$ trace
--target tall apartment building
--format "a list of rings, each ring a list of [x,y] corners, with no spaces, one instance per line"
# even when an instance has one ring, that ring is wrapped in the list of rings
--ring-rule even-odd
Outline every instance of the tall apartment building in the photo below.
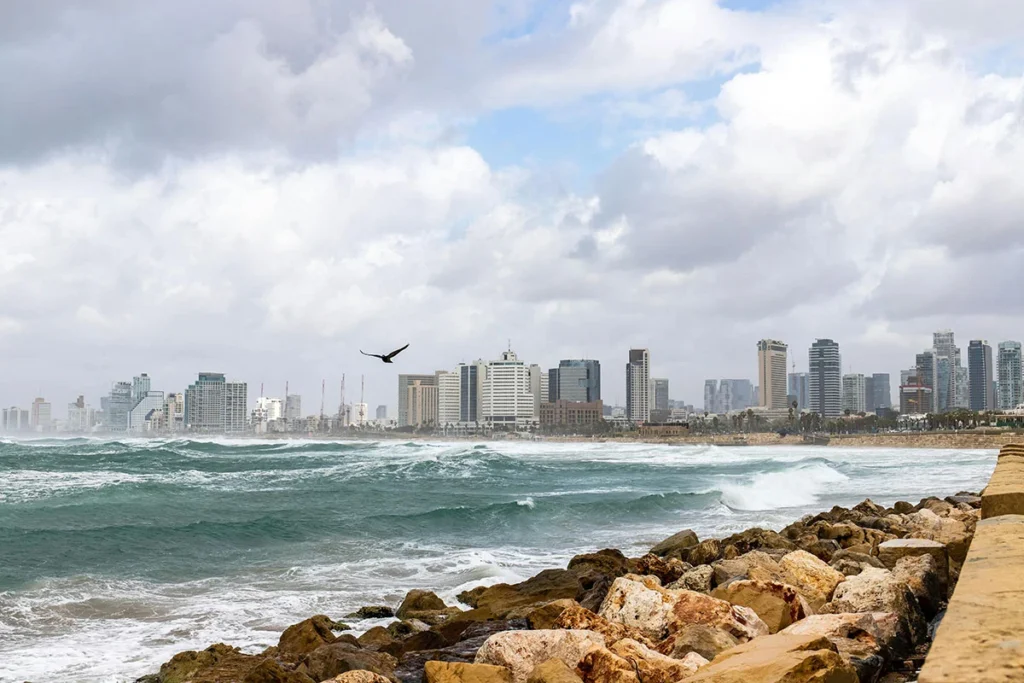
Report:
[[[869,379],[867,395],[867,411],[877,413],[878,411],[892,408],[891,384],[889,373],[874,373]]]
[[[460,412],[459,422],[476,424],[482,420],[481,405],[481,391],[483,380],[486,374],[486,364],[481,361],[460,364],[458,368],[460,385],[459,390]]]
[[[937,359],[934,350],[927,350],[916,355],[915,372],[917,380],[917,386],[927,388],[926,396],[931,402],[924,412],[936,412],[938,404],[938,391],[939,381],[937,367]]]
[[[412,380],[407,387],[407,404],[409,426],[420,427],[438,425],[438,388],[436,380],[428,383],[421,380]]]
[[[758,404],[770,410],[781,410],[787,408],[787,345],[780,341],[764,339],[758,342],[758,373],[759,389]]]
[[[385,421],[387,418],[387,406],[383,404],[377,406],[375,414],[376,420],[381,421]]]
[[[301,395],[295,394],[286,394],[285,401],[285,420],[290,425],[295,423],[302,419]]]
[[[867,411],[867,402],[866,379],[865,375],[861,374],[848,374],[843,376],[843,385],[842,408],[845,413],[848,409],[852,415]]]
[[[461,414],[460,387],[460,370],[454,371],[436,371],[435,376],[438,389],[438,413],[437,424],[442,427],[459,423]]]
[[[68,415],[65,427],[65,431],[73,433],[87,433],[91,431],[93,424],[93,410],[85,403],[84,396],[80,395],[74,403],[68,404]]]
[[[133,408],[129,411],[128,420],[128,432],[134,435],[145,433],[153,421],[153,413],[159,413],[159,421],[162,425],[164,412],[164,391],[152,391],[147,388],[144,394],[135,397]],[[148,380],[145,385],[148,387]]]
[[[132,387],[132,395],[133,407],[140,400],[145,397],[147,393],[151,390],[151,380],[147,373],[141,373],[140,375],[133,378]]]
[[[414,381],[419,381],[424,385],[431,385],[435,383],[436,379],[434,375],[422,374],[398,374],[398,408],[397,423],[399,427],[410,426],[408,403],[408,387]]]
[[[935,354],[936,376],[936,390],[933,395],[936,399],[936,412],[943,412],[962,406],[966,407],[963,394],[965,389],[964,382],[967,376],[961,365],[960,349],[955,346],[954,332],[948,330],[933,333],[933,349]]]
[[[974,411],[981,411],[994,410],[996,406],[996,397],[993,389],[994,373],[992,347],[984,340],[970,340],[968,347],[969,408]]]
[[[629,361],[626,367],[626,377],[627,419],[635,423],[649,422],[651,409],[650,358],[649,349],[630,349],[629,354]]]
[[[52,405],[43,398],[37,398],[32,402],[31,411],[30,424],[33,431],[40,432],[47,432],[51,430],[53,421],[52,418]]]
[[[808,373],[802,372],[789,373],[788,380],[788,394],[794,397],[797,403],[797,409],[801,411],[807,409],[809,404],[809,377]]]
[[[541,388],[539,365],[525,365],[511,349],[502,353],[500,359],[483,364],[483,377],[480,387],[480,405],[481,421],[494,426],[510,426],[537,423],[539,419],[540,392]]]
[[[235,434],[248,432],[247,385],[241,382],[227,382],[223,373],[199,373],[197,380],[186,389],[184,401],[184,426],[187,431],[212,434]]]
[[[4,410],[0,414],[0,427],[4,433],[11,433],[27,431],[30,429],[30,411],[12,407]]]
[[[998,344],[998,409],[1003,410],[1010,410],[1015,408],[1024,401],[1024,378],[1022,378],[1022,347],[1020,342],[1014,341],[1005,341]]]
[[[842,386],[841,357],[839,344],[831,339],[818,339],[809,348],[809,410],[818,414],[825,418],[836,418],[842,413]]]
[[[163,408],[164,418],[163,422],[168,430],[172,432],[177,432],[184,431],[184,393],[171,393],[166,396]]]
[[[704,412],[710,414],[716,414],[718,411],[718,381],[713,379],[705,380],[704,393]]]
[[[580,402],[593,402],[601,400],[601,374],[599,361],[587,359],[566,359],[559,362],[559,367],[548,370],[548,388],[546,402],[554,402],[560,400]]]
[[[669,380],[664,378],[652,378],[651,382],[652,392],[652,400],[651,402],[652,410],[665,411],[669,411]]]

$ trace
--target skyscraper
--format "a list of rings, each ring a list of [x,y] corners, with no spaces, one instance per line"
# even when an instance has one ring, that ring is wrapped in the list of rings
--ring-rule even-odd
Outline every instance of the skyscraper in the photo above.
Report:
[[[476,423],[481,420],[480,403],[481,386],[486,370],[485,363],[478,361],[471,364],[460,364],[458,369],[460,377],[460,389],[459,393],[460,407],[460,416],[459,421],[465,423]]]
[[[31,407],[31,412],[30,423],[33,430],[39,432],[46,432],[51,430],[52,424],[52,407],[50,403],[41,398],[36,398]]]
[[[430,385],[435,384],[436,380],[434,375],[420,374],[398,374],[398,408],[397,423],[399,427],[408,426],[411,424],[409,420],[408,409],[408,388],[411,383],[418,380],[425,385]]]
[[[527,366],[511,349],[502,353],[499,359],[487,362],[484,366],[484,375],[480,387],[480,408],[481,420],[493,426],[515,426],[539,421],[540,371],[539,366],[533,365]]]
[[[163,417],[164,395],[163,391],[149,391],[147,380],[145,393],[135,397],[134,406],[129,412],[128,423],[128,431],[136,435],[144,433],[148,422],[152,420],[151,413],[158,412],[162,421]]]
[[[227,382],[223,373],[199,373],[197,380],[186,389],[184,401],[184,425],[186,430],[200,433],[221,434],[244,433],[248,430],[247,384],[238,382]]]
[[[790,373],[789,377],[788,394],[796,397],[797,405],[797,410],[807,410],[809,402],[809,378],[808,373]]]
[[[443,427],[460,423],[460,370],[451,372],[441,371],[436,372],[438,391],[438,426]]]
[[[998,409],[1003,410],[1010,410],[1021,404],[1024,399],[1022,388],[1022,350],[1021,343],[1016,341],[1005,341],[998,344]]]
[[[115,382],[106,403],[105,416],[107,431],[120,432],[128,431],[128,414],[132,407],[132,385],[126,382]]]
[[[592,402],[601,400],[601,377],[599,361],[587,359],[568,359],[559,361],[559,366],[548,371],[549,383],[547,402],[562,400],[578,402]]]
[[[436,382],[426,383],[421,380],[412,380],[407,387],[407,405],[409,426],[419,427],[436,425],[438,421],[438,387]]]
[[[917,386],[926,388],[930,391],[921,394],[932,403],[926,406],[918,403],[918,408],[923,408],[925,412],[937,412],[937,387],[939,383],[937,371],[936,355],[934,350],[927,350],[916,355],[916,370]]]
[[[772,410],[781,410],[787,408],[787,345],[780,341],[764,339],[758,342],[758,355],[759,405]]]
[[[387,420],[387,406],[383,404],[377,406],[375,416],[376,420],[383,421]]]
[[[843,386],[842,407],[844,412],[848,410],[852,415],[867,411],[866,377],[862,374],[848,374],[843,376]]]
[[[704,413],[714,414],[718,412],[718,404],[717,400],[718,388],[718,381],[713,379],[709,379],[705,381],[704,394]]]
[[[626,367],[627,420],[637,423],[648,422],[650,418],[650,400],[651,396],[650,383],[650,354],[648,349],[630,349],[629,354],[629,361]]]
[[[870,379],[871,393],[868,399],[868,411],[877,413],[879,410],[892,409],[891,382],[889,373],[874,373]]]
[[[992,390],[994,373],[992,350],[991,346],[984,340],[970,340],[968,349],[969,408],[974,411],[994,410],[996,406],[995,397]]]
[[[944,412],[956,408],[961,402],[958,396],[958,390],[960,386],[959,379],[962,373],[960,351],[955,344],[954,334],[950,329],[933,333],[933,347],[935,358],[935,369],[936,383],[933,395],[936,401],[935,412]]]
[[[827,418],[838,417],[842,412],[842,386],[841,357],[839,344],[830,339],[818,339],[809,348],[809,410]]]
[[[285,420],[290,425],[302,418],[301,395],[295,394],[287,394],[285,402]]]
[[[669,411],[669,380],[662,378],[652,378],[651,382],[653,395],[652,410]]]

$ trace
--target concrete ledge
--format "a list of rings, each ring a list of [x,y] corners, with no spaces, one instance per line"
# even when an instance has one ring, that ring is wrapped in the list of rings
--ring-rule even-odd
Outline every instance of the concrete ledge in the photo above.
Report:
[[[919,683],[998,683],[1024,680],[1024,553],[1024,515],[1005,515],[979,522],[966,562],[962,569],[955,591],[920,674]]]
[[[1024,515],[1024,445],[1012,444],[1003,447],[1000,452],[997,464],[989,483],[982,493],[982,520],[1005,515]]]

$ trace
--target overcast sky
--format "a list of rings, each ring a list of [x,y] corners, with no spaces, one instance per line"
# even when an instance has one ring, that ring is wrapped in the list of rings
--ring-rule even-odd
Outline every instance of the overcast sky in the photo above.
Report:
[[[842,0],[835,2],[766,2],[762,0],[373,0],[96,0],[0,3],[0,405],[27,405],[39,394],[60,408],[83,392],[95,406],[112,381],[148,371],[157,390],[181,391],[198,371],[220,371],[280,396],[288,379],[310,413],[318,410],[321,378],[328,381],[328,408],[336,407],[342,371],[353,399],[365,372],[367,403],[395,405],[397,372],[429,372],[497,354],[510,342],[522,359],[548,367],[569,356],[601,360],[605,400],[624,401],[624,366],[630,345],[651,348],[654,375],[670,378],[672,397],[700,404],[705,377],[756,378],[756,340],[767,336],[789,342],[792,361],[806,370],[808,345],[818,336],[840,341],[845,371],[894,373],[910,365],[936,329],[952,327],[963,350],[972,337],[997,341],[1024,338],[1024,4],[1018,0]],[[357,350],[384,351],[412,342],[394,367],[360,356]]]

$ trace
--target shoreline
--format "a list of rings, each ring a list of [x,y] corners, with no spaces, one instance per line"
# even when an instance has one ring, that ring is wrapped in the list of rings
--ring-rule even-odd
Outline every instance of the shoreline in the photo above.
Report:
[[[255,655],[224,644],[177,654],[156,673],[137,679],[137,683],[225,682],[262,683],[661,683],[749,680],[729,677],[736,662],[745,663],[752,681],[783,680],[756,677],[767,656],[779,658],[771,666],[819,667],[823,681],[872,680],[900,683],[915,680],[952,591],[980,516],[980,497],[964,492],[942,499],[929,496],[915,505],[898,501],[889,509],[866,500],[849,509],[838,507],[796,520],[778,532],[754,527],[721,539],[701,539],[687,528],[660,542],[644,556],[631,558],[612,548],[574,556],[565,569],[551,567],[520,583],[480,586],[458,594],[458,605],[449,605],[424,588],[411,585],[401,605],[366,606],[341,619],[395,619],[357,635],[334,615],[315,615],[284,630],[277,645]],[[673,605],[668,612],[650,611],[650,604]]]

